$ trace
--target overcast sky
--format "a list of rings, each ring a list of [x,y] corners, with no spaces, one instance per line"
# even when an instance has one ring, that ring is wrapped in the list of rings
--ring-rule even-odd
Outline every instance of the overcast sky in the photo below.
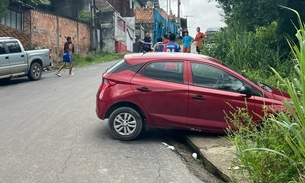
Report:
[[[208,0],[180,0],[181,2],[180,13],[182,18],[187,18],[188,26],[188,30],[190,33],[190,35],[194,37],[196,33],[196,27],[200,27],[202,32],[205,32],[207,28],[212,27],[220,27],[225,25],[226,24],[222,21],[222,17],[219,15],[223,13],[222,12],[219,8],[216,7],[217,3],[213,1],[214,2],[208,2]],[[171,5],[171,9],[176,16],[177,16],[178,0],[159,0],[160,5],[165,11],[167,8],[167,3],[168,1]]]

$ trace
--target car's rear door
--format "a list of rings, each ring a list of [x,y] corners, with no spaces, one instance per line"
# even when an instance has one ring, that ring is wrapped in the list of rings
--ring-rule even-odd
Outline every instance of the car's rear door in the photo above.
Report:
[[[185,126],[187,122],[186,120],[188,103],[188,86],[186,82],[184,76],[185,72],[184,61],[154,61],[147,64],[137,73],[131,81],[131,86],[137,97],[144,108],[144,109],[150,116],[153,120],[155,124],[153,125],[164,126]]]
[[[0,42],[0,76],[7,75],[8,75],[10,70],[9,65],[9,56],[5,48],[3,43]]]
[[[188,119],[188,123],[195,128],[207,130],[207,131],[220,132],[227,127],[227,123],[224,118],[226,112],[230,117],[230,112],[234,111],[232,107],[240,107],[244,108],[247,106],[249,111],[254,111],[254,107],[255,97],[247,97],[243,94],[240,94],[238,90],[244,85],[244,82],[236,77],[231,73],[229,73],[221,68],[212,65],[201,63],[194,62],[190,62],[189,72],[190,76],[189,98]]]

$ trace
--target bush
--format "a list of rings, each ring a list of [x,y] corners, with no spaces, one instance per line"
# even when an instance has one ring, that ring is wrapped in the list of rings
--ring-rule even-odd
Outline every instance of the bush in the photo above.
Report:
[[[296,13],[299,19],[299,28],[296,35],[299,45],[295,44],[291,40],[287,40],[293,52],[296,63],[294,67],[295,70],[293,79],[285,78],[273,68],[271,68],[276,75],[282,85],[286,87],[291,98],[291,101],[282,101],[288,111],[275,114],[277,115],[262,116],[263,123],[259,129],[254,126],[251,119],[247,114],[247,109],[235,109],[235,113],[230,115],[234,117],[226,117],[227,121],[238,127],[238,132],[228,129],[229,139],[236,145],[236,158],[232,165],[242,167],[240,172],[254,182],[270,183],[283,182],[305,182],[305,98],[305,28],[297,11],[290,9]]]

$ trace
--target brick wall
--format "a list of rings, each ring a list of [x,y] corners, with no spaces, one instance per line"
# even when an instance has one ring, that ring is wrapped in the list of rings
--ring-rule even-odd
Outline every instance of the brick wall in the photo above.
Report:
[[[36,48],[41,48],[43,47],[51,49],[51,52],[53,60],[57,61],[61,60],[61,56],[63,52],[63,46],[66,41],[66,37],[70,36],[75,47],[75,53],[86,54],[90,51],[90,30],[88,25],[84,23],[78,22],[71,19],[48,13],[38,10],[31,10],[32,24],[32,46]]]
[[[130,10],[130,4],[129,0],[107,0],[109,4],[111,4],[114,8],[115,9],[120,13],[120,16],[125,17],[129,17],[133,16],[131,11]]]
[[[152,8],[143,8],[139,9],[135,9],[134,11],[136,23],[154,23],[154,19],[153,17],[154,13],[154,9]]]

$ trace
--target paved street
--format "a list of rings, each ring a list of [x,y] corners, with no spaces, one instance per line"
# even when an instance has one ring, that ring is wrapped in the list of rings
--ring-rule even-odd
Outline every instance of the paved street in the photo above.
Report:
[[[147,135],[142,136],[138,141],[124,142],[115,140],[110,134],[106,123],[99,120],[95,114],[95,94],[99,85],[103,71],[115,62],[111,62],[88,67],[74,69],[75,76],[68,76],[67,70],[62,71],[61,78],[55,76],[53,72],[44,72],[41,80],[32,83],[25,77],[12,79],[10,85],[0,85],[0,161],[0,182],[119,182],[132,183],[139,182],[143,183],[168,182],[180,183],[201,181],[192,175],[180,157],[162,144],[162,134],[157,130],[150,130]]]

